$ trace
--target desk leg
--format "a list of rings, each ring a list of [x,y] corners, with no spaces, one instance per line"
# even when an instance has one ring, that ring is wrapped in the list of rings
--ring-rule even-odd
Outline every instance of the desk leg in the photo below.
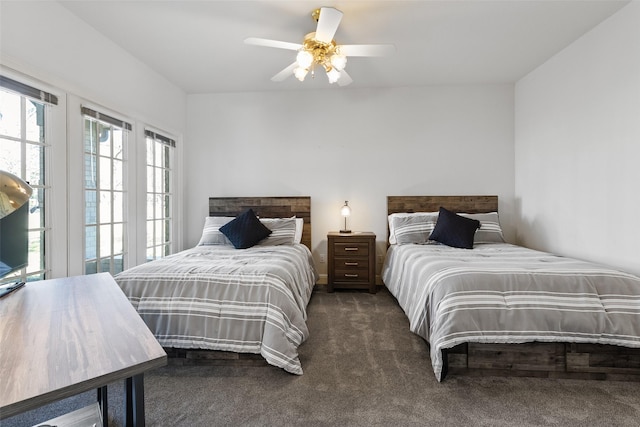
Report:
[[[125,427],[145,427],[144,401],[144,387],[143,374],[142,374],[141,374],[125,379]]]
[[[108,427],[108,403],[107,386],[103,386],[97,389],[97,399],[100,406],[101,411],[102,415],[103,425],[102,427]]]

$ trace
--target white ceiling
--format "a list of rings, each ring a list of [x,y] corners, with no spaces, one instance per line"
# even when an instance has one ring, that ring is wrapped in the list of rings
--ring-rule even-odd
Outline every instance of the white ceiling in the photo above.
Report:
[[[629,2],[606,0],[548,0],[526,1],[515,0],[377,1],[236,1],[187,1],[95,0],[91,1],[60,1],[62,5],[111,40],[188,93],[294,90],[329,88],[336,90],[442,84],[466,84],[515,82]],[[344,88],[329,84],[322,72],[302,83],[291,77],[282,83],[273,83],[270,78],[295,60],[295,51],[245,45],[242,41],[249,36],[301,43],[305,34],[315,30],[316,23],[311,18],[312,10],[323,6],[332,6],[342,11],[344,16],[335,36],[338,44],[393,43],[397,51],[392,57],[374,58],[350,58],[346,69],[355,82]]]

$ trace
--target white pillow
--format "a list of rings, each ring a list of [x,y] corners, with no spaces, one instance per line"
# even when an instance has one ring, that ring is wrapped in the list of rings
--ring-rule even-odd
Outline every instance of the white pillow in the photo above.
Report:
[[[497,211],[488,213],[473,214],[461,213],[458,215],[465,217],[475,219],[480,221],[480,228],[475,232],[474,239],[474,244],[479,243],[503,243],[505,242],[501,228]]]
[[[301,218],[294,217],[296,225],[295,232],[294,243],[298,244],[301,243],[302,235],[303,234],[304,220],[305,219]]]
[[[260,222],[272,231],[271,234],[257,244],[259,246],[292,245],[295,241],[296,223],[296,219],[292,217],[290,218],[260,218]]]
[[[197,246],[204,245],[232,245],[231,241],[221,232],[219,230],[220,227],[226,224],[234,219],[234,217],[206,217],[201,238]]]
[[[428,238],[435,227],[438,216],[438,212],[419,212],[415,213],[393,213],[388,216],[389,230],[389,244],[404,244],[415,243],[422,244],[428,242]]]

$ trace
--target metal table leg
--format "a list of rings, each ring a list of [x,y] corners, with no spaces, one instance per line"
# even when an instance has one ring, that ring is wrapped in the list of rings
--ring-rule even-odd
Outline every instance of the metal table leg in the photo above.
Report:
[[[108,427],[108,403],[107,386],[103,386],[97,389],[97,400],[100,406],[102,417],[103,422],[101,427]]]
[[[145,427],[144,402],[144,387],[143,374],[138,374],[125,380],[125,420],[124,425],[127,427]]]

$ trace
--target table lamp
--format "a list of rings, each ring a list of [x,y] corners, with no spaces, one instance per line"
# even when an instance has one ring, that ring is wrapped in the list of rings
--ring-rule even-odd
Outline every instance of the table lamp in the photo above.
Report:
[[[347,217],[349,217],[351,213],[351,209],[348,205],[348,201],[345,201],[345,203],[342,207],[341,210],[341,214],[344,218],[345,223],[344,228],[345,229],[340,230],[340,233],[351,233],[351,230],[347,229]]]

